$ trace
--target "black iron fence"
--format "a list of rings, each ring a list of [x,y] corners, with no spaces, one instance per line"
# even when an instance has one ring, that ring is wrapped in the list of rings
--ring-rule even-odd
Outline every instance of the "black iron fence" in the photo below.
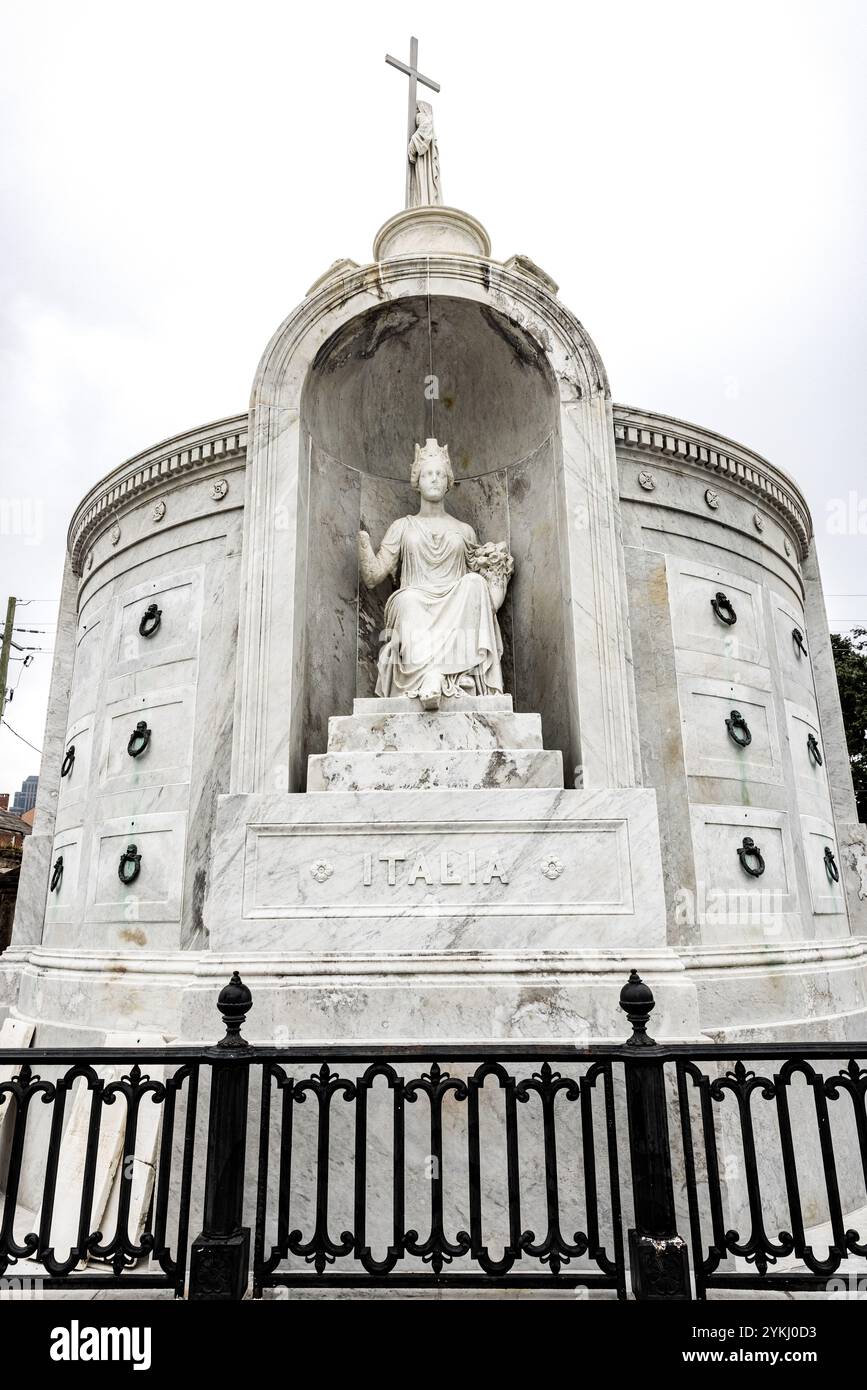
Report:
[[[701,1300],[713,1289],[826,1290],[834,1277],[867,1280],[867,1044],[701,1045],[657,1045],[646,1032],[653,993],[633,971],[620,999],[634,1031],[624,1045],[481,1045],[449,1048],[253,1047],[240,1034],[252,997],[236,974],[219,998],[226,1034],[215,1047],[0,1050],[0,1279],[37,1280],[50,1287],[158,1288],[195,1299],[236,1299],[288,1290],[455,1288],[605,1290],[619,1298]]]

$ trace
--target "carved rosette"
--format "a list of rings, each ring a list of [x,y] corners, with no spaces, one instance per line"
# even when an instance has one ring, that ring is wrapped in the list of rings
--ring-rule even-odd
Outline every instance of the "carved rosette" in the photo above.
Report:
[[[564,866],[561,860],[556,855],[550,855],[540,861],[540,872],[547,878],[551,880],[555,880],[562,874]]]

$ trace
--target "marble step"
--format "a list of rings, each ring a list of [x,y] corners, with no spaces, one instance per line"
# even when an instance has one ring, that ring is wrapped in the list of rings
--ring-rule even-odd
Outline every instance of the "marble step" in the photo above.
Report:
[[[461,712],[476,713],[511,712],[513,708],[512,695],[500,695],[447,697],[442,700],[439,713]],[[402,696],[393,698],[367,697],[353,699],[353,714],[358,715],[369,715],[387,713],[424,713],[419,699]]]
[[[540,715],[532,713],[515,714],[510,711],[466,712],[449,710],[432,712],[358,714],[330,717],[328,727],[328,753],[460,749],[539,749],[543,747]]]
[[[437,750],[325,753],[308,758],[307,792],[395,791],[399,790],[531,788],[560,789],[564,787],[561,752],[538,749],[502,749],[478,750],[441,749]]]

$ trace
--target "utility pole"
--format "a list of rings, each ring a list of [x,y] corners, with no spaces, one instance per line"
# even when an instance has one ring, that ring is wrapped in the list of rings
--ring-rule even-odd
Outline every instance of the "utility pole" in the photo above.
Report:
[[[12,644],[12,636],[16,604],[16,597],[10,597],[7,604],[6,621],[0,651],[0,720],[5,712],[7,684],[7,678],[10,650]]]

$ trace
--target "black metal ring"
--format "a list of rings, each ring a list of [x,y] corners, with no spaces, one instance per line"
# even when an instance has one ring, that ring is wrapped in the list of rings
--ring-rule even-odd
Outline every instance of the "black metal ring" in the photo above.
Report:
[[[731,602],[723,591],[718,591],[710,601],[713,610],[716,616],[726,625],[733,625],[737,620],[737,615]]]
[[[823,762],[823,757],[818,742],[814,733],[810,732],[807,737],[807,743],[808,753],[817,766],[821,766]]]
[[[139,634],[145,637],[150,637],[154,635],[159,628],[161,623],[161,610],[155,602],[149,605],[141,619],[139,626]]]
[[[737,709],[733,709],[725,722],[729,736],[739,747],[744,748],[750,744],[752,736],[746,720]]]
[[[747,874],[754,877],[758,877],[762,875],[765,869],[765,862],[759,848],[751,837],[744,837],[741,846],[737,847],[737,852],[741,865]],[[757,867],[752,867],[746,860],[755,859]]]
[[[50,891],[54,892],[59,888],[63,874],[63,857],[61,853],[57,858],[54,865],[50,885]]]
[[[792,636],[795,647],[798,653],[799,657],[808,655],[807,650],[801,630],[797,626],[792,629]]]
[[[118,870],[119,879],[124,884],[131,884],[139,876],[142,855],[138,853],[136,844],[130,844],[120,858]]]
[[[145,720],[139,720],[128,741],[127,750],[129,756],[136,758],[142,755],[150,745],[151,731]]]
[[[833,851],[830,846],[825,846],[824,853],[825,867],[829,877],[834,882],[839,882],[839,871]]]
[[[60,774],[61,778],[65,778],[72,770],[75,759],[75,748],[74,744],[70,744],[66,751],[62,764]]]

